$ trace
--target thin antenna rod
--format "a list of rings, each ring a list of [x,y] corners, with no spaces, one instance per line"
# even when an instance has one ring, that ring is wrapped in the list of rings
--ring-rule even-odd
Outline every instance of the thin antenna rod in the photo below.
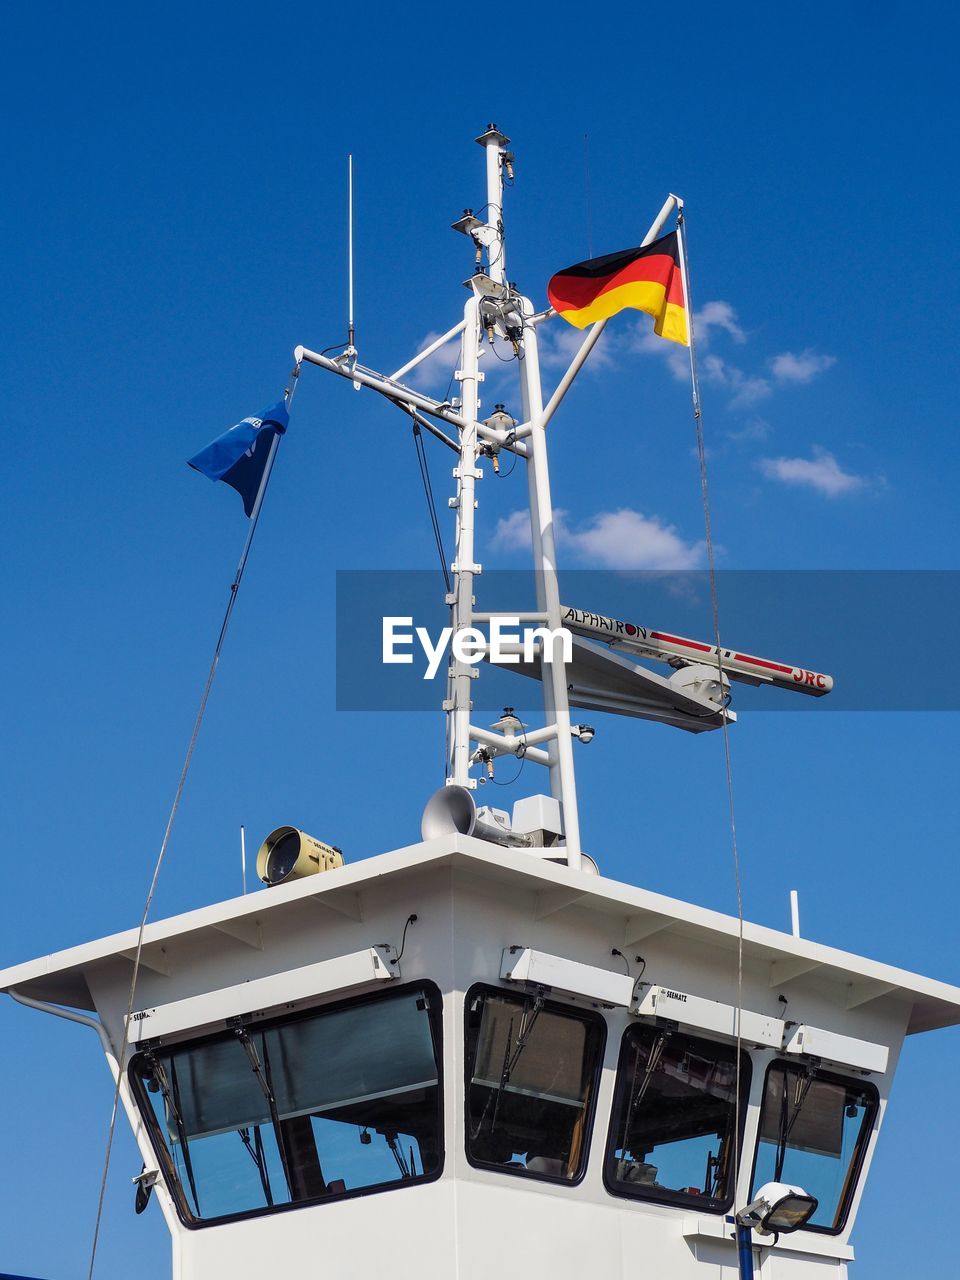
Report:
[[[241,862],[242,872],[242,876],[243,894],[246,895],[247,889],[246,862],[245,837],[245,829],[242,823],[240,829]]]
[[[353,155],[349,152],[348,157],[348,345],[351,351],[354,347],[355,332],[354,315],[354,242],[353,182]]]

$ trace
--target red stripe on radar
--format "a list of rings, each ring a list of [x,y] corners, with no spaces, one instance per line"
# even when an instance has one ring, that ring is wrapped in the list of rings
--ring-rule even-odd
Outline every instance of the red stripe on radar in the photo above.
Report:
[[[762,668],[776,671],[793,675],[794,668],[792,667],[760,659],[749,655],[739,654],[734,655],[735,660],[740,661],[758,666]]]
[[[713,647],[708,645],[692,641],[685,638],[673,636],[667,633],[651,632],[649,634],[652,639],[661,640],[670,643],[690,648],[700,652],[709,653],[713,651]]]

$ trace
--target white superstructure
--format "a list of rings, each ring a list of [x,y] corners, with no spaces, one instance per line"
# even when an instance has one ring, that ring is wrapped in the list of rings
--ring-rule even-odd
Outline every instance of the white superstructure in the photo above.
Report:
[[[733,1048],[739,926],[733,918],[463,836],[449,836],[147,926],[134,1037],[157,1029],[166,1048],[229,1039],[238,1019],[254,1014],[248,1026],[404,992],[425,990],[440,1004],[438,1052],[442,1160],[427,1178],[397,1176],[375,1194],[330,1193],[291,1211],[264,1212],[220,1225],[192,1226],[185,1223],[183,1166],[170,1135],[176,1177],[152,1144],[132,1088],[126,1082],[121,1096],[173,1239],[173,1274],[181,1280],[319,1269],[338,1280],[359,1280],[381,1272],[430,1280],[486,1280],[504,1270],[537,1277],[725,1277],[737,1274],[728,1213],[697,1209],[695,1194],[679,1205],[618,1195],[606,1185],[618,1066],[627,1029],[673,1027],[675,1035]],[[748,1201],[765,1077],[770,1064],[786,1058],[876,1094],[877,1106],[840,1232],[803,1231],[757,1250],[761,1277],[842,1277],[853,1254],[849,1241],[904,1036],[960,1021],[960,989],[749,923],[744,930],[742,1045],[748,1063],[737,1203]],[[482,1165],[468,1157],[468,1097],[476,1070],[467,1048],[471,993],[484,989],[529,1003],[547,975],[546,1006],[595,1019],[603,1042],[595,1090],[588,1099],[581,1175],[548,1179],[519,1164]],[[5,970],[0,985],[27,998],[99,1015],[112,1061],[122,1040],[135,930]],[[336,1182],[350,1163],[351,1150],[322,1169],[328,1183]],[[363,1091],[352,1078],[338,1082],[338,1095]],[[369,1051],[392,1053],[388,1032]],[[523,1087],[548,1089],[533,1069]],[[403,955],[394,966],[406,921],[412,914]],[[364,1152],[358,1126],[349,1136],[357,1154]],[[208,1194],[197,1169],[201,1209]],[[242,1047],[228,1046],[246,1070]],[[811,1057],[798,1042],[806,1027]]]

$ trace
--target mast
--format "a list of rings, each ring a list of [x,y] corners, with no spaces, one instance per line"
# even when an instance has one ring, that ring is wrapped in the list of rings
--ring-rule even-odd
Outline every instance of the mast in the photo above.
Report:
[[[483,377],[479,369],[484,326],[505,333],[509,311],[516,312],[523,332],[518,345],[521,415],[531,429],[526,451],[533,559],[538,607],[526,617],[558,633],[563,626],[557,577],[553,511],[544,427],[540,424],[543,408],[536,329],[532,302],[507,284],[502,171],[514,159],[506,149],[510,140],[492,124],[476,140],[485,150],[486,186],[485,220],[463,228],[486,253],[486,270],[479,266],[472,282],[472,296],[465,305],[462,368],[455,374],[461,385],[461,416],[472,425],[480,416],[479,385]],[[542,642],[552,650],[541,655],[545,727],[534,732],[547,751],[531,752],[524,739],[524,750],[533,759],[549,766],[550,792],[562,808],[566,861],[572,869],[581,869],[581,849],[569,705],[560,637]],[[474,588],[482,567],[474,562],[477,464],[479,454],[476,430],[469,426],[460,431],[460,463],[457,470],[455,583],[452,623],[455,632],[474,625]],[[468,772],[478,753],[472,751],[471,742],[496,747],[470,723],[470,694],[476,670],[454,660],[447,710],[451,719],[449,783],[473,789],[478,785]]]
[[[460,460],[456,469],[457,491],[454,501],[456,516],[455,559],[453,565],[452,624],[455,635],[473,626],[474,578],[481,570],[474,557],[475,487],[479,477],[476,421],[479,409],[479,298],[474,294],[465,303],[462,348],[462,367],[454,374],[461,387],[461,412],[466,424],[460,431]],[[448,782],[470,788],[477,784],[470,777],[470,734],[471,686],[476,673],[474,668],[452,656],[451,687],[452,696],[445,705],[452,719],[451,760]]]
[[[606,326],[606,319],[593,324],[545,405],[539,363],[538,326],[556,314],[552,308],[539,312],[507,277],[503,200],[505,172],[512,182],[514,160],[507,137],[492,123],[475,141],[485,150],[486,203],[477,216],[469,207],[452,226],[472,241],[476,257],[461,320],[389,376],[362,365],[353,341],[352,216],[350,222],[350,341],[336,357],[297,346],[294,359],[314,364],[387,398],[458,454],[454,477],[455,555],[447,597],[453,638],[442,708],[446,715],[446,785],[427,805],[443,818],[440,830],[476,831],[503,844],[530,847],[535,843],[521,825],[515,833],[503,814],[492,825],[472,800],[479,781],[470,771],[492,767],[496,757],[509,754],[548,768],[552,834],[563,833],[548,855],[580,871],[582,862],[573,741],[589,742],[595,731],[571,721],[571,698],[579,706],[659,720],[699,734],[736,718],[727,710],[729,677],[821,694],[833,686],[830,677],[724,650],[674,636],[563,607],[559,591],[555,520],[550,483],[546,428]],[[526,462],[535,606],[524,611],[498,612],[488,600],[477,606],[482,567],[477,558],[477,495],[483,459],[496,459],[503,450]],[[524,674],[540,676],[545,723],[527,731],[513,715],[505,715],[490,729],[472,722],[472,693],[482,657],[494,659],[494,627],[499,623],[521,627]],[[482,357],[498,338],[512,345],[518,382],[520,422],[506,412],[481,412]],[[400,380],[457,335],[462,335],[458,399],[440,401]],[[595,643],[597,639],[677,668],[668,680]],[[651,244],[681,203],[668,196],[641,243]],[[478,630],[488,624],[489,637]]]

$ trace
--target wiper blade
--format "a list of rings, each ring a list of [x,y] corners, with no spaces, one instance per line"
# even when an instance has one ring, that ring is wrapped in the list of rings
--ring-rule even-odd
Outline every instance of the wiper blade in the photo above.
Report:
[[[491,1133],[495,1130],[502,1098],[511,1077],[518,1064],[544,1004],[544,988],[538,988],[532,1005],[525,1007],[522,1014],[520,1028],[513,1048],[513,1020],[509,1025],[503,1065],[495,1099],[491,1127]]]
[[[274,1203],[269,1178],[259,1125],[253,1125],[253,1141],[250,1135],[250,1127],[241,1127],[237,1131],[242,1143],[256,1166],[260,1179],[267,1207],[273,1207]]]
[[[152,1052],[146,1054],[147,1065],[163,1097],[168,1118],[172,1119],[175,1125],[183,1157],[184,1166],[197,1215],[200,1215],[199,1201],[190,1152],[188,1139],[181,1112],[179,1088],[175,1067],[172,1060],[173,1085],[172,1089],[162,1065]]]
[[[244,1050],[267,1101],[289,1196],[291,1200],[295,1199],[293,1181],[281,1123],[272,1086],[269,1069],[269,1060],[266,1055],[262,1064],[256,1048],[245,1027],[235,1028],[235,1033]]]

